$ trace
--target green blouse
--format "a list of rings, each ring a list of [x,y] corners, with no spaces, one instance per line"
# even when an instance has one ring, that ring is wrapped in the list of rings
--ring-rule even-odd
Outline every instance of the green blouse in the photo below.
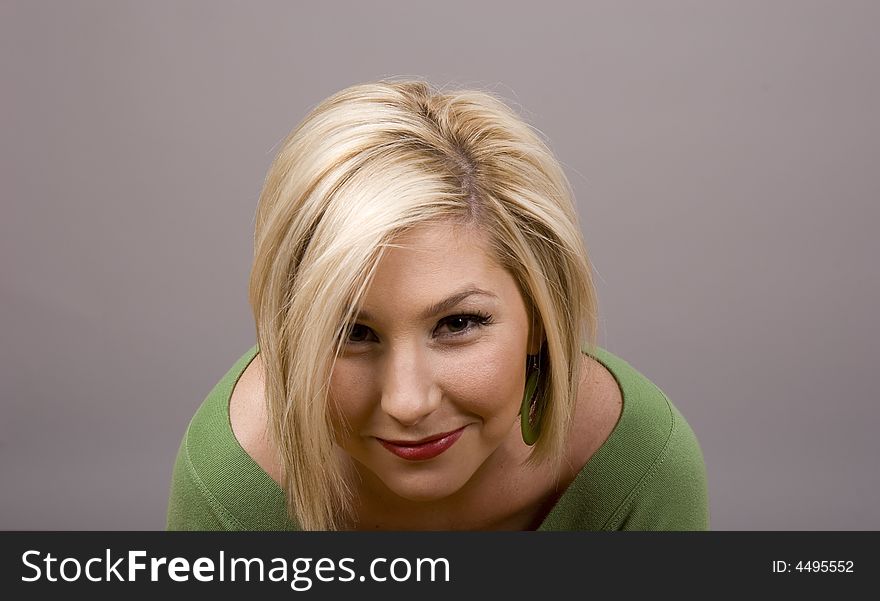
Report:
[[[607,368],[620,386],[623,402],[622,413],[610,436],[586,463],[543,520],[538,530],[708,530],[710,526],[706,468],[698,440],[686,420],[659,388],[622,359],[599,347],[593,356]],[[186,429],[173,468],[167,512],[167,530],[299,530],[287,515],[283,491],[240,445],[231,428],[228,406],[235,383],[259,351],[256,344],[235,363],[202,402]]]

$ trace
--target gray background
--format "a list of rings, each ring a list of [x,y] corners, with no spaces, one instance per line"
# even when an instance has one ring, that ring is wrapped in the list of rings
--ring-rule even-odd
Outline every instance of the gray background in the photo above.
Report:
[[[707,462],[713,530],[879,529],[876,377],[878,354],[878,218],[880,134],[880,4],[872,2],[592,2],[488,3],[446,2],[295,3],[291,2],[1,2],[0,7],[0,175],[3,210],[0,231],[2,343],[0,347],[0,529],[162,529],[174,456],[187,423],[206,393],[255,339],[246,293],[255,209],[260,188],[279,141],[322,99],[347,85],[388,76],[424,77],[435,83],[494,89],[546,135],[572,181],[599,288],[602,345],[626,359],[666,391],[697,433]]]

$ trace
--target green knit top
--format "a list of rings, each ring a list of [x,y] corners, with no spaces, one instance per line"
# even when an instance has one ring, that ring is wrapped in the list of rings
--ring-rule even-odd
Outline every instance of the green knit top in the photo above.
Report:
[[[611,372],[622,391],[623,409],[613,432],[583,467],[546,516],[537,530],[708,530],[710,525],[706,469],[699,442],[685,418],[657,386],[619,357],[599,347],[593,356]],[[185,432],[172,471],[167,514],[167,530],[299,530],[298,526],[288,518],[283,491],[241,446],[232,431],[228,405],[236,382],[259,351],[256,344],[231,367],[199,406]]]

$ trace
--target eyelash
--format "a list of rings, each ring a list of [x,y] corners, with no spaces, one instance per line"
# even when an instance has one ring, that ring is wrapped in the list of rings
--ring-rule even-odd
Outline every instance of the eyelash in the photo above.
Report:
[[[493,315],[475,312],[468,314],[459,314],[450,316],[442,319],[439,325],[442,325],[450,321],[461,319],[467,320],[474,325],[453,333],[446,335],[447,338],[455,338],[464,335],[493,323]],[[369,341],[363,340],[353,341],[348,339],[354,327],[358,326],[363,327],[367,327],[360,324],[356,324],[346,330],[346,343],[351,344],[361,344]]]

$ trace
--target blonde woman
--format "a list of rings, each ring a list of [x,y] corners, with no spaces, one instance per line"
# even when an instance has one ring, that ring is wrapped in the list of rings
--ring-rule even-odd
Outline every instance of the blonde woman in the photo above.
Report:
[[[249,293],[258,339],[207,396],[186,430],[173,471],[167,519],[168,529],[213,530],[690,530],[710,527],[705,467],[697,439],[682,415],[660,390],[625,361],[596,345],[597,302],[589,263],[569,185],[557,161],[536,131],[493,94],[477,90],[439,91],[422,81],[382,81],[348,87],[320,103],[284,142],[267,175],[256,215],[255,250]]]

